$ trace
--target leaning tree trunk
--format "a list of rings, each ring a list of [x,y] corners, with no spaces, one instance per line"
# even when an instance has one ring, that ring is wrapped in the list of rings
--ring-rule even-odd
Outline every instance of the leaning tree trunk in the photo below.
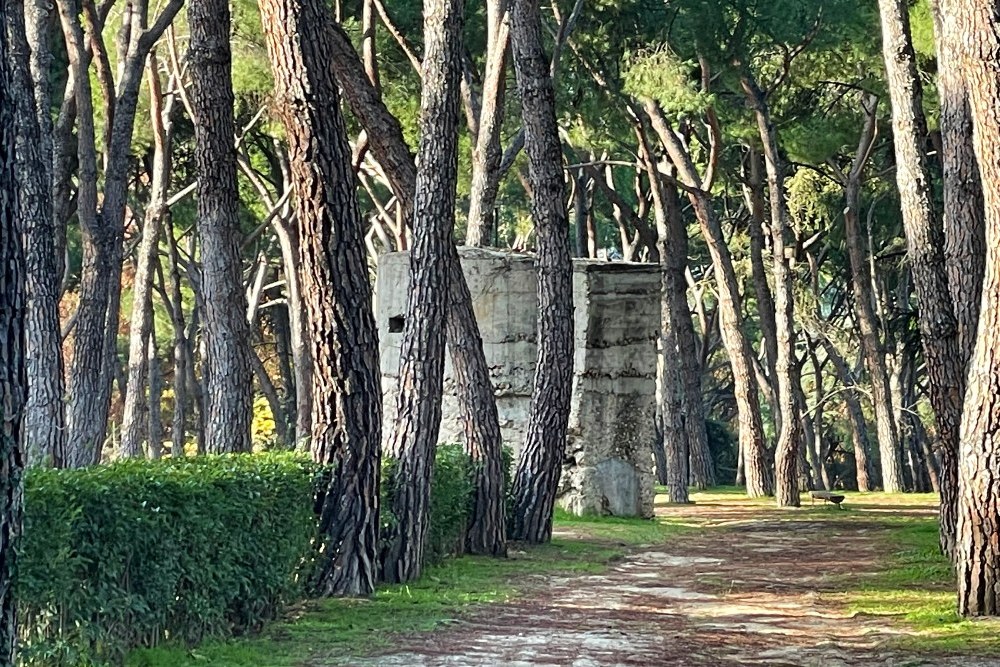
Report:
[[[511,18],[513,54],[521,105],[532,194],[532,209],[537,241],[538,305],[538,353],[525,439],[515,476],[513,494],[513,515],[510,519],[511,538],[537,543],[544,542],[551,538],[552,519],[566,442],[572,385],[573,361],[573,310],[572,273],[561,149],[555,112],[555,94],[543,45],[538,0],[514,0]]]
[[[251,452],[252,385],[246,296],[243,288],[239,222],[239,197],[236,174],[236,149],[234,143],[234,98],[231,80],[230,18],[228,0],[191,0],[188,6],[188,20],[191,34],[188,55],[191,79],[189,96],[195,131],[195,157],[197,170],[198,230],[202,240],[202,284],[205,357],[203,363],[205,386],[205,439],[208,452]]]
[[[875,297],[873,293],[869,257],[871,250],[867,245],[860,225],[860,205],[861,183],[865,162],[876,134],[876,98],[867,96],[864,101],[866,120],[854,162],[843,183],[845,204],[844,214],[846,243],[851,271],[853,308],[860,334],[862,351],[871,386],[871,395],[876,421],[876,433],[880,453],[883,490],[891,493],[900,492],[904,488],[901,465],[901,446],[892,398],[886,359],[886,350],[880,334],[882,327],[874,309]]]
[[[408,582],[421,576],[428,527],[431,478],[441,419],[446,332],[444,326],[450,280],[449,249],[455,248],[452,238],[455,216],[463,13],[462,0],[424,0],[424,32],[425,50],[422,67],[421,138],[419,145],[406,317],[400,352],[399,386],[395,426],[389,442],[389,456],[396,459],[391,484],[393,522],[384,540],[386,546],[381,556],[382,578],[389,583]]]
[[[25,19],[29,16],[41,20],[41,10],[30,0],[28,6],[16,1],[7,17],[12,83],[26,94],[16,95],[18,179],[25,261],[25,287],[27,302],[25,349],[28,367],[28,394],[24,418],[25,464],[61,467],[63,463],[65,438],[63,361],[58,306],[60,289],[55,251],[51,180],[51,117],[47,108],[41,113],[38,105],[49,101],[47,77],[35,84],[33,70],[48,66],[48,59],[37,55],[30,47],[25,32]],[[22,14],[22,9],[34,10]]]
[[[690,188],[688,195],[712,258],[716,282],[719,293],[720,330],[732,370],[739,423],[739,444],[748,497],[759,497],[771,495],[773,489],[759,401],[753,369],[753,354],[744,327],[739,289],[734,265],[720,222],[712,206],[709,194],[701,189],[701,182],[692,161],[656,103],[645,99],[644,105],[656,133],[678,171],[678,175]]]
[[[21,11],[16,3],[0,4],[0,665],[14,665],[14,648],[17,641],[15,603],[13,592],[17,556],[22,528],[23,458],[22,446],[24,411],[27,394],[26,360],[24,340],[26,309],[24,253],[19,219],[15,148],[15,123],[18,95],[30,95],[30,89],[15,87],[10,70],[11,50],[8,29],[11,19]]]
[[[465,437],[465,449],[476,464],[475,499],[471,512],[467,545],[471,553],[506,554],[504,516],[505,502],[503,493],[502,444],[494,394],[469,291],[456,253],[453,248],[449,253],[450,271],[447,331],[449,351],[456,380]],[[339,26],[333,25],[333,67],[348,104],[368,135],[372,153],[385,171],[394,194],[401,201],[408,218],[413,208],[416,173],[414,161],[405,142],[399,121],[391,115],[370,80],[348,37]]]
[[[312,453],[315,460],[334,466],[320,515],[322,550],[319,567],[310,583],[314,591],[327,595],[368,595],[374,590],[377,552],[381,421],[381,397],[377,336],[372,305],[372,292],[365,259],[364,228],[357,201],[345,123],[340,111],[338,85],[329,66],[334,36],[327,6],[320,0],[261,0],[260,5],[264,32],[275,78],[276,98],[288,141],[300,245],[300,272],[314,366]]]
[[[968,384],[961,430],[956,558],[960,613],[971,616],[1000,615],[1000,551],[997,544],[997,518],[1000,514],[1000,337],[1000,113],[1000,16],[995,3],[984,0],[950,0],[942,3],[945,21],[961,21],[966,30],[960,53],[965,77],[968,82],[974,123],[974,137],[984,196],[986,254],[985,275],[977,341],[969,367]]]
[[[122,426],[122,435],[118,453],[119,458],[142,457],[143,436],[148,433],[148,421],[143,413],[146,402],[147,361],[153,316],[152,299],[153,268],[157,258],[160,226],[166,211],[167,191],[170,181],[172,123],[170,117],[174,97],[164,106],[155,53],[152,53],[148,67],[150,85],[151,121],[154,146],[150,195],[143,223],[134,279],[132,311],[129,336],[128,375]]]
[[[786,252],[791,231],[784,182],[784,166],[778,149],[777,132],[772,121],[764,94],[750,74],[743,74],[742,83],[748,101],[755,114],[759,135],[763,144],[771,207],[772,259],[774,280],[775,330],[777,349],[774,371],[777,379],[780,428],[775,453],[775,494],[778,505],[784,507],[798,507],[800,503],[797,468],[800,450],[802,445],[795,390],[799,383],[795,349],[793,275]]]
[[[944,552],[951,555],[954,544],[957,496],[957,457],[964,388],[964,372],[958,344],[958,328],[951,300],[944,251],[945,241],[942,227],[934,215],[930,180],[921,143],[927,132],[922,107],[922,94],[910,33],[908,3],[903,0],[879,0],[886,74],[893,111],[893,129],[897,179],[910,264],[920,307],[918,315],[927,371],[930,399],[935,413],[941,452],[941,500],[940,509],[941,545]]]

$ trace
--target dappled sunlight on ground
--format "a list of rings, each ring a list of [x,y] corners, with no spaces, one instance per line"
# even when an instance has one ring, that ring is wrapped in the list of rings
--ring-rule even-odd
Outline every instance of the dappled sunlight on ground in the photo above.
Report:
[[[917,632],[892,616],[853,613],[836,597],[851,583],[877,572],[892,548],[889,530],[907,517],[934,517],[936,498],[930,495],[847,494],[843,509],[803,499],[804,507],[792,510],[775,508],[772,499],[748,499],[727,491],[692,494],[692,505],[670,505],[657,498],[657,521],[680,528],[654,544],[645,545],[599,574],[539,578],[519,600],[472,611],[446,629],[402,638],[399,648],[368,659],[322,664],[410,665],[688,665],[692,666],[747,665],[789,666],[796,665],[950,665],[967,667],[996,664],[992,659],[915,654],[898,641]],[[586,529],[562,523],[557,532],[565,538],[586,537]]]

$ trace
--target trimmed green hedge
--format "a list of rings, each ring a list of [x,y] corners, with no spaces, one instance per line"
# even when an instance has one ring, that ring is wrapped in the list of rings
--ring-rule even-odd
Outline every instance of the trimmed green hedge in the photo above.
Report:
[[[296,454],[218,456],[126,462],[77,470],[29,470],[25,492],[25,524],[16,591],[20,637],[19,664],[50,667],[99,665],[119,662],[129,648],[165,642],[190,643],[254,630],[277,613],[281,606],[304,596],[304,574],[311,565],[316,529],[315,501],[329,471]],[[472,487],[469,461],[458,445],[439,446],[432,491],[428,561],[461,553]],[[393,519],[383,500],[382,525]],[[383,481],[391,465],[383,466]],[[383,482],[383,498],[389,485]]]

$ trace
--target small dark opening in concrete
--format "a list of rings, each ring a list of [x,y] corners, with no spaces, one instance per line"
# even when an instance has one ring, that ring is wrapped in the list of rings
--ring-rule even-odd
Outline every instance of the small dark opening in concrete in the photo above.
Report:
[[[389,318],[389,333],[399,333],[403,332],[404,328],[405,319],[402,315]]]

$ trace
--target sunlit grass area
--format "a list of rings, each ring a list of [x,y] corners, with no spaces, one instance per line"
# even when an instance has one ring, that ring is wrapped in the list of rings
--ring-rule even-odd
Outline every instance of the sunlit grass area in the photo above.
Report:
[[[938,527],[936,519],[923,517],[893,517],[888,540],[894,549],[877,574],[845,581],[846,592],[835,597],[855,613],[897,616],[913,633],[901,636],[899,643],[902,647],[921,652],[950,652],[960,650],[964,653],[1000,655],[1000,619],[966,619],[958,615],[956,608],[956,589],[951,566],[938,547]]]

